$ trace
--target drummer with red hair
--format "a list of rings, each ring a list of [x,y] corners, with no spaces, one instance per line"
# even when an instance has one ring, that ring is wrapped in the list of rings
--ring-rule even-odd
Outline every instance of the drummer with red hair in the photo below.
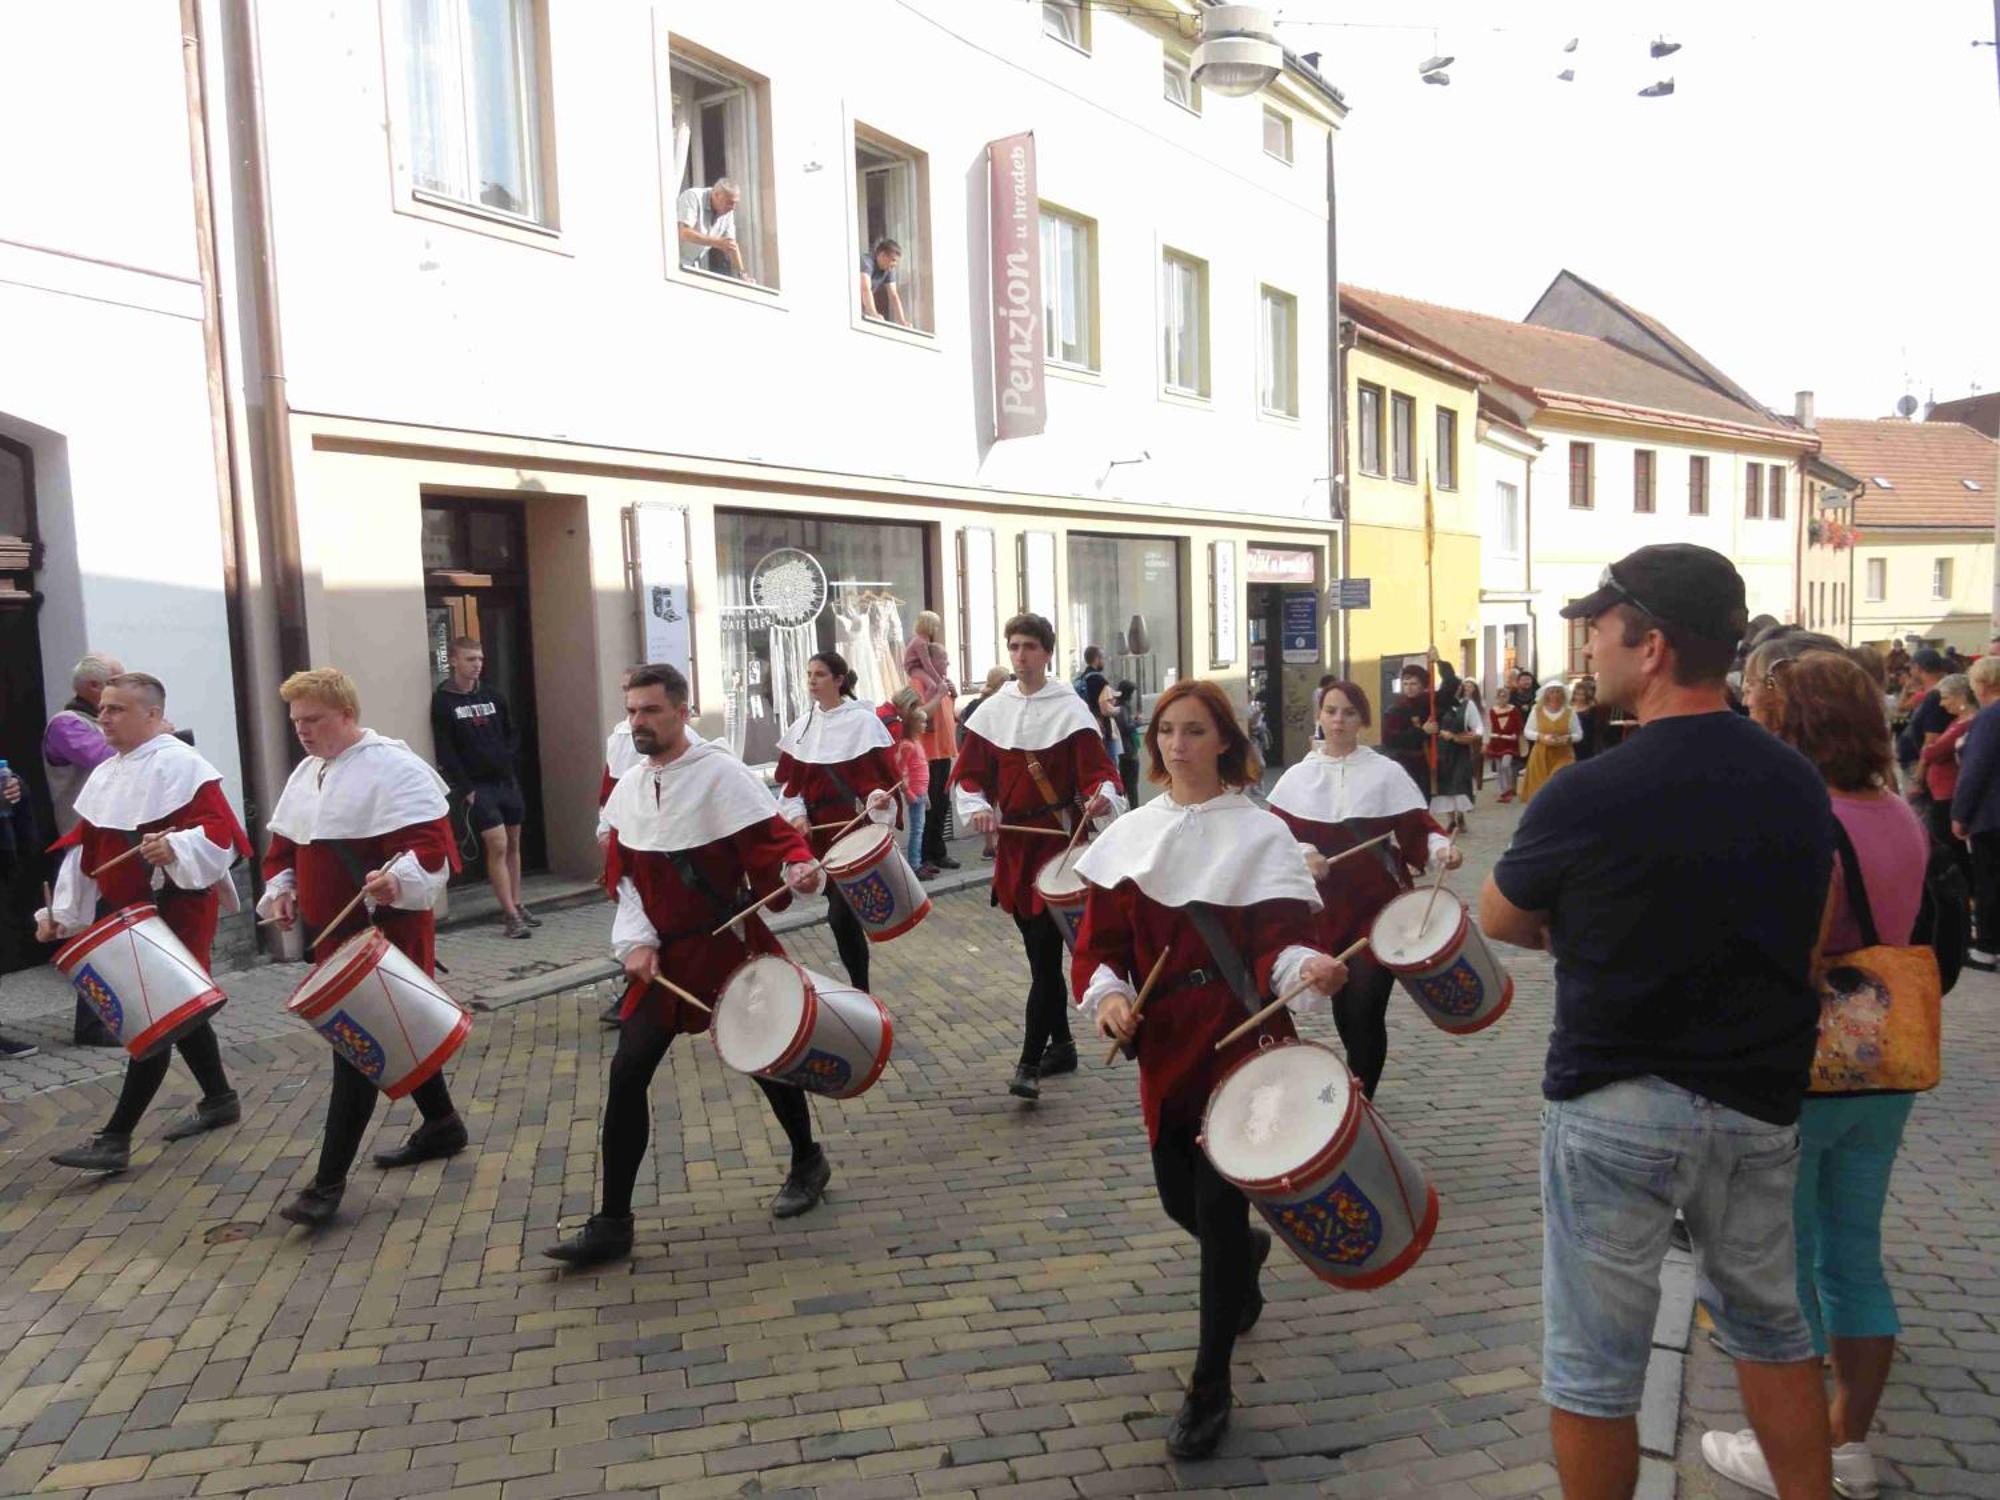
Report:
[[[1219,1175],[1196,1141],[1204,1107],[1218,1079],[1260,1043],[1253,1032],[1217,1052],[1217,1043],[1271,996],[1327,997],[1346,983],[1346,968],[1314,944],[1314,915],[1320,903],[1286,825],[1243,795],[1261,776],[1261,762],[1222,687],[1192,678],[1170,686],[1156,700],[1144,742],[1151,780],[1168,791],[1118,820],[1091,846],[1077,867],[1089,884],[1071,979],[1101,1033],[1136,1048],[1140,1094],[1161,1203],[1200,1244],[1200,1339],[1186,1398],[1167,1434],[1168,1451],[1178,1459],[1212,1454],[1227,1426],[1231,1403],[1230,1360],[1236,1338],[1254,1325],[1264,1305],[1257,1279],[1272,1242],[1268,1231],[1250,1228],[1247,1198]],[[1270,1037],[1295,1035],[1288,1013],[1280,1011],[1262,1029]],[[1140,1011],[1136,996],[1158,964],[1159,971]]]
[[[1463,858],[1428,811],[1429,797],[1400,762],[1358,742],[1360,730],[1371,722],[1367,693],[1352,681],[1335,681],[1324,690],[1317,715],[1314,750],[1284,773],[1268,797],[1270,809],[1294,831],[1322,900],[1317,941],[1331,952],[1342,952],[1367,935],[1381,909],[1412,884],[1412,875],[1438,864],[1457,869]],[[1353,960],[1350,981],[1334,1005],[1334,1018],[1352,1071],[1372,1099],[1385,1067],[1388,1047],[1387,1007],[1396,979],[1365,950]],[[1386,840],[1343,860],[1336,856],[1386,835]]]
[[[286,929],[303,922],[309,963],[327,959],[350,937],[372,926],[429,976],[435,968],[435,906],[459,860],[444,779],[405,744],[360,726],[358,690],[349,675],[335,667],[294,672],[279,688],[305,756],[290,776],[267,823],[270,839],[261,865],[266,884],[257,912]],[[360,1069],[336,1051],[320,1158],[313,1180],[278,1212],[291,1222],[317,1229],[333,1220],[344,1193],[347,1176],[376,1105],[378,1088]],[[375,1165],[386,1170],[458,1154],[470,1141],[441,1070],[411,1091],[422,1120],[403,1147],[374,1154]]]
[[[134,671],[108,678],[97,718],[114,755],[95,766],[74,803],[80,822],[53,847],[63,852],[50,906],[37,913],[37,937],[45,943],[60,940],[127,906],[149,903],[205,972],[221,908],[239,909],[229,867],[252,849],[223,792],[220,772],[190,746],[176,738],[165,717],[166,691],[158,678]],[[120,1094],[108,1124],[85,1144],[54,1154],[54,1163],[86,1171],[117,1172],[129,1166],[131,1135],[165,1079],[173,1052],[178,1049],[203,1091],[195,1110],[166,1127],[162,1139],[173,1141],[238,1123],[241,1105],[227,1078],[213,1029],[205,1018],[168,1046],[128,1063]]]
[[[618,1047],[610,1065],[602,1133],[600,1208],[576,1234],[543,1250],[550,1259],[581,1267],[629,1256],[633,1243],[632,1194],[649,1141],[649,1085],[676,1036],[709,1030],[710,1013],[679,998],[683,990],[711,1008],[732,972],[749,956],[784,952],[753,907],[780,890],[773,907],[788,905],[790,893],[818,894],[826,879],[801,834],[780,815],[777,801],[761,779],[723,746],[688,734],[689,685],[672,665],[649,664],[631,672],[624,697],[634,746],[645,759],[625,773],[604,808],[613,830],[605,877],[618,905],[610,937],[627,979]],[[820,1201],[831,1176],[829,1160],[813,1136],[810,1108],[800,1087],[756,1078],[791,1147],[791,1170],[771,1209],[781,1219],[805,1213]]]

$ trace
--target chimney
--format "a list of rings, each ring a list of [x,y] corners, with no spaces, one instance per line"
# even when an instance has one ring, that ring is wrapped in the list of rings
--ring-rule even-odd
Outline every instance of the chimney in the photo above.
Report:
[[[1809,430],[1814,430],[1816,426],[1814,410],[1814,393],[1810,390],[1803,390],[1795,393],[1795,418],[1799,424]]]

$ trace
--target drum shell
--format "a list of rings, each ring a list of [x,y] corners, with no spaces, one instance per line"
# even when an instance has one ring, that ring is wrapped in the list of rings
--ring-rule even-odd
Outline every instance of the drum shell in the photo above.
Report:
[[[134,1059],[149,1057],[196,1027],[224,1005],[227,997],[150,902],[121,908],[94,923],[58,951],[53,962]]]
[[[472,1019],[435,981],[378,930],[371,929],[346,941],[304,980],[286,1007],[391,1099],[403,1098],[440,1071],[469,1035]]]
[[[1054,921],[1062,936],[1066,949],[1074,952],[1082,924],[1089,886],[1081,881],[1073,891],[1050,889],[1049,879],[1071,869],[1085,851],[1079,846],[1048,862],[1036,876],[1034,888],[1045,909]]]
[[[879,1078],[893,1050],[894,1022],[884,1006],[870,993],[810,970],[781,955],[757,955],[740,964],[719,992],[716,1004],[718,1021],[738,978],[756,964],[782,963],[794,970],[804,990],[799,1024],[774,1062],[754,1069],[730,1058],[722,1044],[723,1026],[710,1027],[723,1062],[736,1070],[835,1099],[851,1099],[869,1090]]]
[[[880,842],[857,859],[841,865],[833,864],[830,850],[826,870],[871,942],[885,942],[908,931],[930,914],[932,904],[891,829],[883,827]]]
[[[1453,1035],[1470,1035],[1497,1023],[1511,1005],[1514,983],[1458,897],[1446,891],[1437,899],[1453,901],[1458,907],[1459,919],[1453,938],[1439,953],[1412,963],[1396,963],[1383,956],[1380,946],[1373,949],[1377,962],[1396,976],[1402,988],[1435,1027]],[[1402,901],[1430,900],[1427,892],[1410,892],[1396,899]]]
[[[1347,1108],[1326,1143],[1298,1169],[1267,1180],[1239,1180],[1217,1166],[1217,1172],[1244,1192],[1278,1238],[1323,1282],[1349,1290],[1367,1290],[1387,1284],[1408,1270],[1422,1256],[1434,1233],[1438,1215],[1438,1196],[1418,1163],[1396,1140],[1355,1081],[1350,1083]],[[1284,1040],[1241,1059],[1217,1084],[1204,1118],[1201,1140],[1205,1148],[1215,1103],[1238,1075],[1276,1048],[1321,1044]]]

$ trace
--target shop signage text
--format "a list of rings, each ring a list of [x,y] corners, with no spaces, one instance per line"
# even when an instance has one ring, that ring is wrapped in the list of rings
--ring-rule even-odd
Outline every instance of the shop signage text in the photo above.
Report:
[[[688,551],[688,513],[684,506],[648,502],[632,508],[632,534],[637,553],[638,611],[644,661],[676,665],[694,683],[690,628],[692,613]]]
[[[1319,599],[1317,593],[1306,591],[1288,591],[1283,597],[1282,620],[1282,660],[1289,664],[1316,663],[1320,658],[1318,621]]]
[[[1327,591],[1327,603],[1329,610],[1364,610],[1372,607],[1372,580],[1368,578],[1349,578],[1336,581]]]
[[[1044,380],[1039,216],[1034,135],[1027,132],[989,142],[989,215],[996,441],[1043,433],[1046,421]]]
[[[1312,551],[1263,547],[1252,545],[1247,548],[1247,583],[1310,584],[1315,583],[1316,555]]]

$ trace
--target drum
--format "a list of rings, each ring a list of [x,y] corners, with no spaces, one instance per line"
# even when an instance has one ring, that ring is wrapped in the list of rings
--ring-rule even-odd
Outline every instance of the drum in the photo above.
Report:
[[[1314,1042],[1283,1039],[1243,1058],[1217,1083],[1205,1110],[1200,1143],[1219,1174],[1244,1191],[1276,1234],[1323,1282],[1360,1291],[1384,1285],[1415,1265],[1430,1242],[1438,1216],[1438,1196],[1415,1160],[1397,1143],[1341,1059],[1331,1049]]]
[[[1089,883],[1075,870],[1086,849],[1086,845],[1078,844],[1044,866],[1035,878],[1035,888],[1046,909],[1055,920],[1067,948],[1073,952],[1083,918]]]
[[[1370,933],[1370,948],[1376,960],[1394,975],[1429,1020],[1442,1031],[1462,1035],[1479,1031],[1498,1021],[1512,1003],[1513,982],[1474,923],[1466,906],[1451,891],[1438,891],[1434,908],[1431,889],[1406,891],[1388,903],[1377,916]]]
[[[314,1028],[329,1045],[393,1100],[404,1097],[437,1073],[460,1047],[471,1029],[471,1018],[440,986],[378,929],[370,928],[351,936],[313,970],[288,1003],[288,1010]]]
[[[99,920],[58,951],[53,962],[134,1059],[147,1057],[194,1028],[226,1002],[226,997],[150,902],[127,906]]]
[[[885,942],[915,927],[931,910],[931,901],[904,854],[894,828],[881,825],[865,825],[841,837],[828,850],[823,863],[827,873],[854,912],[871,942]]]
[[[714,1006],[712,1032],[721,1060],[736,1070],[840,1100],[859,1096],[875,1083],[889,1059],[893,1043],[893,1023],[885,1008],[867,992],[806,969],[782,955],[757,955],[740,964],[725,983]]]

